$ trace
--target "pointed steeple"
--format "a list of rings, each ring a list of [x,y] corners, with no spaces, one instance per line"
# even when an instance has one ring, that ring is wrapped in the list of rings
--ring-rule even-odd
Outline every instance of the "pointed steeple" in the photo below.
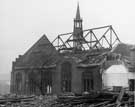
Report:
[[[79,2],[77,6],[76,19],[81,19],[80,14]]]
[[[73,47],[76,49],[74,50],[78,49],[76,50],[81,50],[82,48],[81,42],[83,41],[81,41],[83,36],[83,32],[82,19],[80,16],[79,2],[77,6],[76,16],[74,20],[74,24],[73,37],[73,41],[74,39],[73,43]]]

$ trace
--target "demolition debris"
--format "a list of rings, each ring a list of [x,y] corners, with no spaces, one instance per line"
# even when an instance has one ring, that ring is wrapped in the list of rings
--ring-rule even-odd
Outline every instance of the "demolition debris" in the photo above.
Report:
[[[95,91],[89,92],[91,93],[86,92],[81,95],[76,95],[72,93],[67,93],[56,96],[57,95],[53,95],[37,96],[21,96],[13,95],[1,96],[0,101],[0,107],[134,107],[135,100],[134,97],[134,93],[128,93],[123,89],[122,88],[121,92],[117,93],[119,92],[104,91],[100,91],[100,92]]]

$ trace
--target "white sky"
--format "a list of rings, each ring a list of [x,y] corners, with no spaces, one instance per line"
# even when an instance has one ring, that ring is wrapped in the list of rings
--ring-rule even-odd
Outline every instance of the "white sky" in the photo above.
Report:
[[[83,19],[83,28],[85,29],[107,25],[113,25],[113,27],[119,36],[120,40],[123,42],[128,43],[135,44],[135,2],[134,0],[0,0],[0,73],[9,73],[11,70],[11,66],[12,62],[19,54],[23,54],[27,50],[44,34],[46,34],[51,41],[59,34],[62,33],[72,32],[73,28],[73,19],[75,16],[76,12],[77,2],[79,1],[80,7],[81,16]]]

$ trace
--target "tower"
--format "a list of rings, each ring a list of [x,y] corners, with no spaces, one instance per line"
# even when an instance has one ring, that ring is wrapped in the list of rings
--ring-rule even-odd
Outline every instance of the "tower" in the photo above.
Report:
[[[82,24],[82,20],[80,16],[79,2],[77,6],[76,17],[74,19],[74,23],[73,36],[73,45],[74,49],[78,50],[82,50],[82,46],[83,36],[83,31]]]

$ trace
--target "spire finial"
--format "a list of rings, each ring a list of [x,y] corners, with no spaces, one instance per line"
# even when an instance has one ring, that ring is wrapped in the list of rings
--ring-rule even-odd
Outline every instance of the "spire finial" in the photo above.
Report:
[[[76,19],[80,19],[80,13],[79,2],[77,4],[77,10],[76,15]]]

